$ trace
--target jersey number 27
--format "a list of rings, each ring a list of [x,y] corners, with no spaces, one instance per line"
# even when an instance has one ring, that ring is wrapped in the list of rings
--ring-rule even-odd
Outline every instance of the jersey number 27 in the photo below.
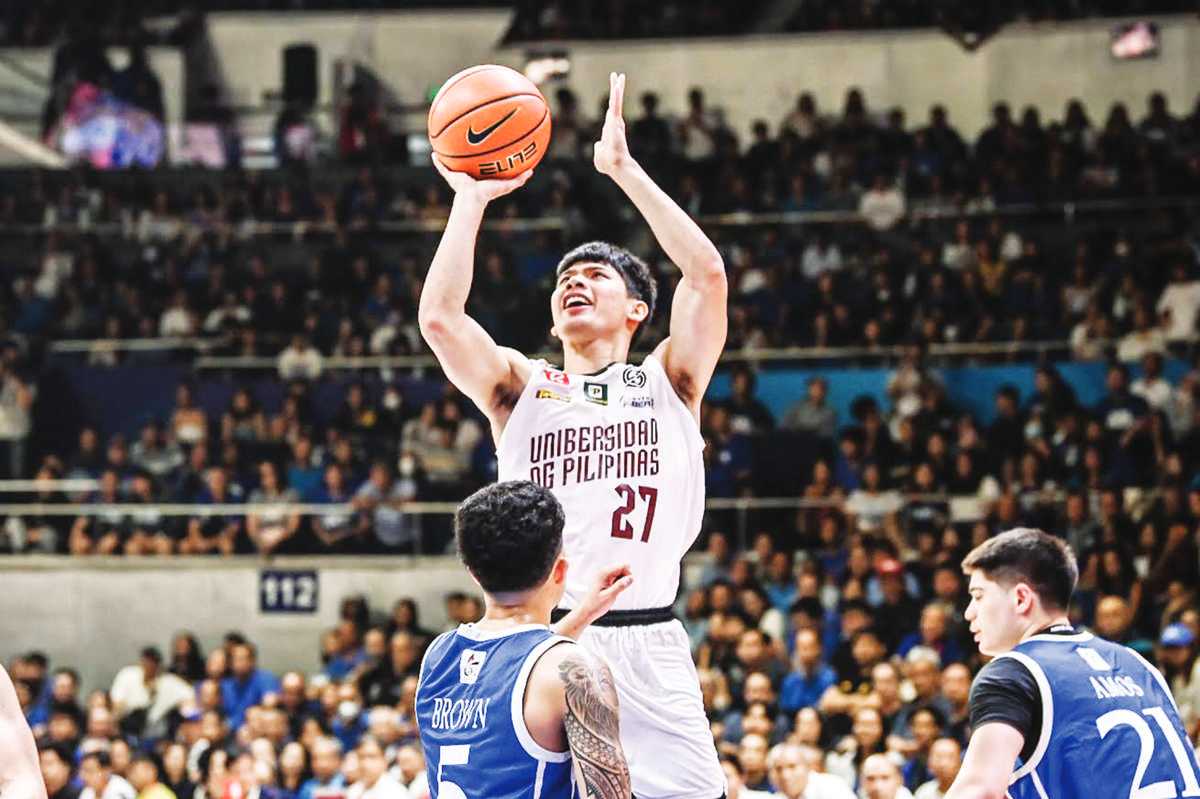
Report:
[[[634,511],[639,498],[647,504],[644,522],[640,538],[641,542],[648,542],[653,524],[659,489],[647,486],[639,486],[635,488],[626,484],[619,484],[615,489],[624,502],[612,513],[611,536],[616,538],[633,539],[635,531],[634,527],[625,517]]]

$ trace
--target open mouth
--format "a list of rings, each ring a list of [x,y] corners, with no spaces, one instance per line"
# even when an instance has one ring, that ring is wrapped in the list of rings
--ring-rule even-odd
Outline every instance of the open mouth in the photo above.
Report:
[[[572,310],[591,307],[592,303],[585,297],[579,294],[575,294],[566,296],[563,301],[562,306],[565,310]]]

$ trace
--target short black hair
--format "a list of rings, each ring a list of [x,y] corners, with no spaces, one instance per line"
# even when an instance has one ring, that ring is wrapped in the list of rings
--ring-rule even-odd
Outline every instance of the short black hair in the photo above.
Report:
[[[106,769],[112,768],[112,763],[110,754],[107,750],[99,749],[84,754],[80,759],[81,764],[89,759],[95,759],[99,767]]]
[[[1078,565],[1074,554],[1066,542],[1039,529],[1031,528],[1014,528],[984,542],[969,552],[962,562],[963,571],[967,573],[980,569],[990,580],[1008,583],[1025,582],[1037,593],[1043,604],[1058,610],[1067,610],[1079,575]]]
[[[911,712],[909,716],[910,723],[918,714],[925,713],[930,715],[939,730],[946,726],[947,721],[944,713],[935,706],[927,703],[923,703],[917,705]]]
[[[73,767],[73,759],[72,754],[68,745],[63,743],[45,743],[40,748],[40,755],[48,752],[52,752],[61,760],[63,764],[69,767]]]
[[[624,248],[603,241],[593,241],[579,245],[564,255],[557,266],[555,272],[556,276],[561,274],[564,270],[579,262],[593,262],[606,264],[621,274],[629,294],[645,303],[648,308],[647,316],[638,327],[638,334],[653,319],[657,298],[657,283],[651,270],[645,262]]]
[[[462,502],[455,515],[455,533],[459,554],[464,564],[486,592],[491,593],[529,590],[544,582],[561,550],[565,518],[562,506],[549,490],[529,481],[507,481],[493,484],[477,491]]]

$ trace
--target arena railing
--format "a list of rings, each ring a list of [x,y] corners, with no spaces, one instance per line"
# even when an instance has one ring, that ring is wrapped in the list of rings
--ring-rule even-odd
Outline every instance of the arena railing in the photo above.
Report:
[[[793,362],[801,361],[894,360],[902,357],[912,349],[902,346],[878,347],[795,347],[760,349],[755,348],[729,350],[721,355],[721,363]],[[1072,345],[1069,340],[1018,340],[995,342],[934,344],[926,349],[929,358],[1010,355],[1033,355],[1038,357],[1054,352],[1070,351]],[[324,371],[390,369],[439,368],[436,358],[430,355],[401,356],[326,357],[321,360]],[[277,368],[279,358],[264,356],[244,357],[203,356],[194,361],[195,368],[203,370],[273,370]],[[547,352],[534,353],[531,357],[556,361],[562,353]],[[1117,345],[1115,338],[1090,341],[1106,347]],[[630,357],[635,361],[649,353],[635,351]]]
[[[134,516],[153,511],[163,517],[249,516],[258,514],[307,516],[348,515],[368,512],[353,503],[236,503],[214,504],[188,503],[117,503],[16,501],[0,503],[0,517],[33,517]],[[795,497],[711,498],[705,502],[711,528],[712,514],[728,514],[717,519],[730,526],[740,549],[750,545],[752,514],[759,512],[805,510],[833,510],[846,513],[846,499]],[[902,513],[912,502],[937,503],[946,505],[948,520],[953,523],[970,523],[984,518],[990,505],[996,498],[983,495],[920,494],[884,492],[896,501],[896,513]],[[98,482],[93,480],[0,480],[0,494],[8,493],[55,490],[77,492],[96,489]],[[414,516],[452,516],[458,505],[453,502],[412,501],[403,504],[403,513]],[[1065,499],[1065,492],[1047,489],[1042,496],[1048,504],[1061,504]]]
[[[1189,208],[1200,204],[1200,198],[1193,196],[1089,200],[1047,203],[1018,203],[990,206],[923,207],[918,199],[892,230],[900,233],[904,224],[981,217],[1049,215],[1061,216],[1069,222],[1081,215],[1092,213],[1138,212],[1177,208]],[[866,224],[866,217],[854,210],[831,210],[827,211],[761,212],[739,212],[700,215],[701,224],[720,227],[791,226],[845,224]],[[346,227],[338,223],[304,220],[289,222],[249,221],[237,223],[222,222],[206,225],[190,222],[176,216],[181,232],[201,232],[215,228],[228,228],[245,237],[290,235],[297,238],[311,233],[332,234]],[[0,234],[35,235],[51,231],[63,233],[120,234],[128,238],[138,238],[139,225],[135,219],[125,222],[106,222],[81,225],[75,222],[56,222],[49,224],[0,224]],[[482,229],[494,231],[530,232],[563,230],[568,226],[560,216],[530,218],[490,219],[483,222]],[[380,233],[424,233],[439,234],[445,229],[445,218],[429,219],[386,220],[373,223],[363,232]]]

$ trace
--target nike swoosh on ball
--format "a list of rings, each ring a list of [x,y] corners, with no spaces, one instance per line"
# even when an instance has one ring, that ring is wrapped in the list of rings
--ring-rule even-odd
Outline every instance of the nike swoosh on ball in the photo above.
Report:
[[[472,145],[477,145],[483,142],[505,122],[515,114],[518,109],[514,108],[506,115],[492,125],[477,133],[472,128],[468,127],[467,137],[468,143]]]

